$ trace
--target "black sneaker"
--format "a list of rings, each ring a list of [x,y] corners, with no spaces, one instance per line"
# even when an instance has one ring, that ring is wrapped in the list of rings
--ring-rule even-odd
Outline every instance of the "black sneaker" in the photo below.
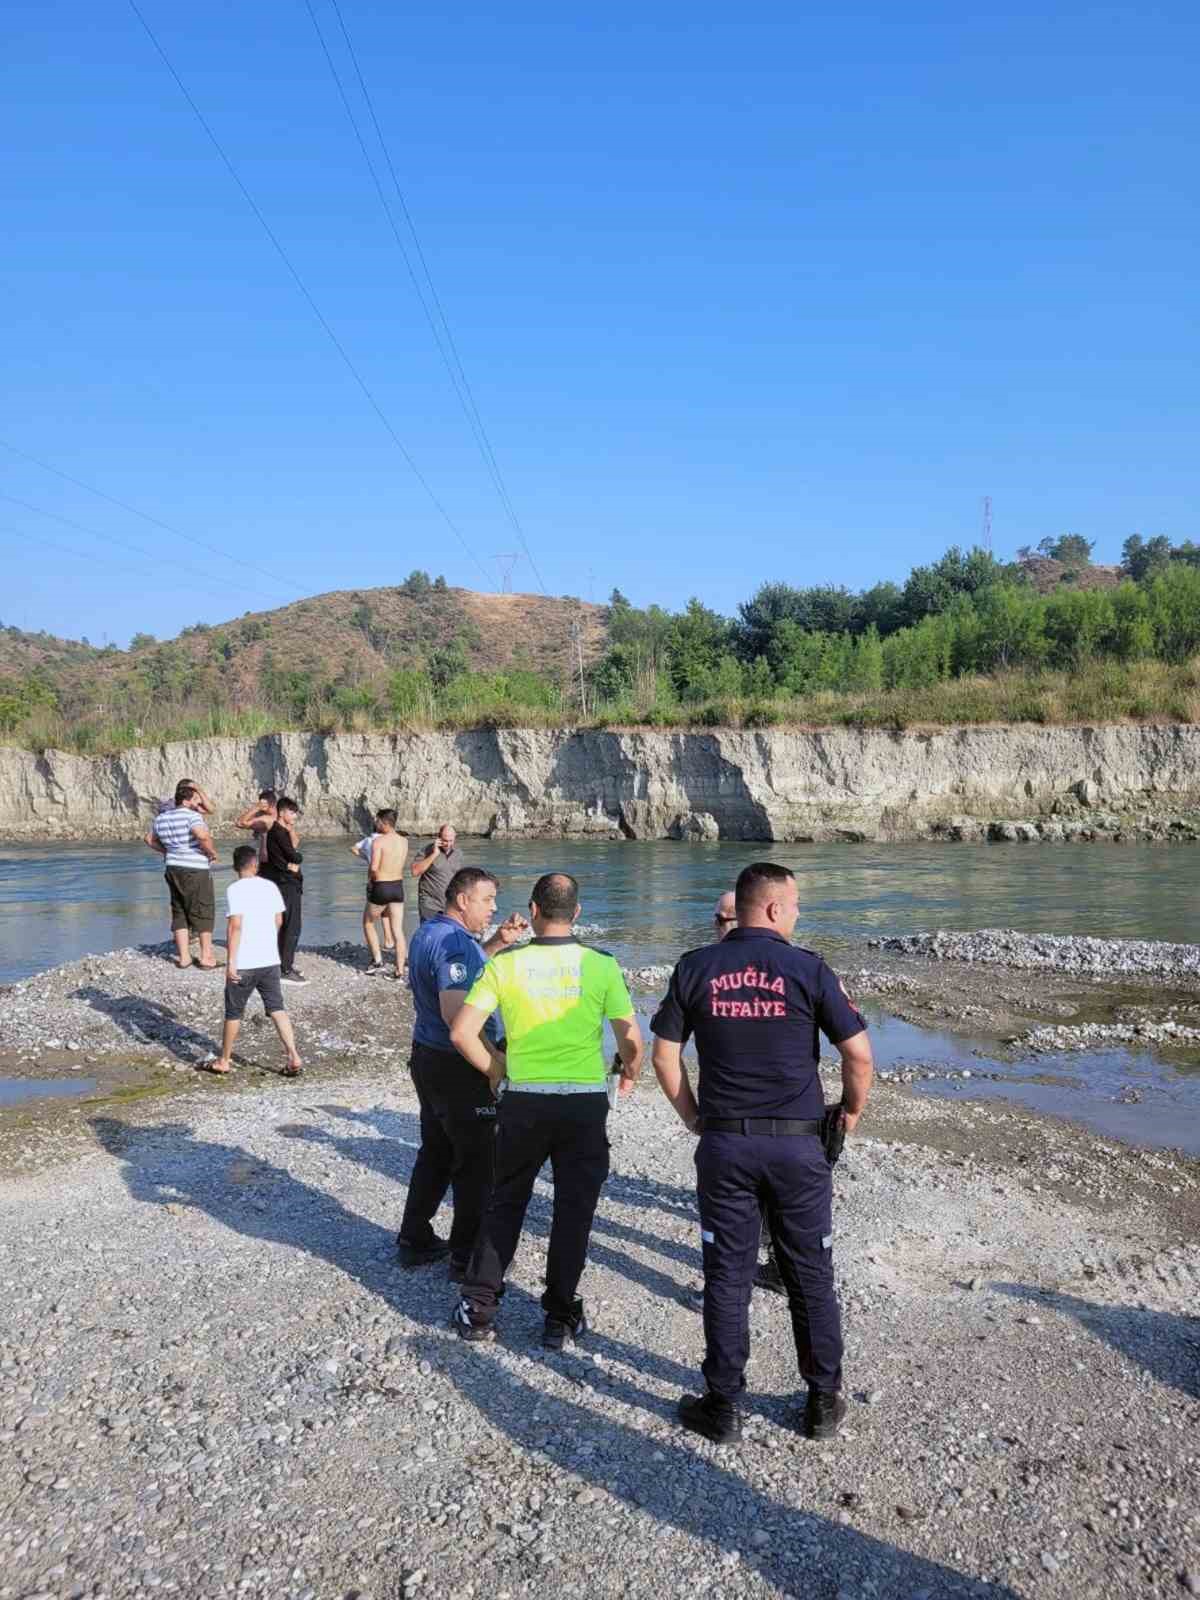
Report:
[[[554,1351],[562,1351],[568,1338],[577,1342],[586,1335],[588,1328],[582,1299],[577,1299],[574,1303],[572,1315],[565,1319],[546,1313],[541,1341],[543,1348]]]
[[[399,1265],[407,1269],[422,1267],[445,1259],[449,1253],[449,1243],[436,1237],[426,1246],[417,1246],[398,1235],[397,1240],[397,1254]]]
[[[756,1268],[753,1281],[755,1286],[781,1295],[786,1295],[786,1288],[779,1268],[772,1254],[768,1254],[766,1260]]]
[[[296,968],[290,968],[281,973],[281,983],[297,986],[305,986],[309,981]]]
[[[449,1322],[460,1340],[467,1342],[490,1342],[495,1340],[495,1330],[490,1323],[481,1325],[472,1322],[470,1303],[461,1299],[456,1305]]]
[[[684,1395],[678,1403],[677,1413],[684,1426],[716,1443],[736,1442],[741,1439],[742,1427],[737,1408],[730,1402],[719,1397],[708,1391],[702,1396]]]
[[[840,1393],[822,1391],[810,1387],[802,1421],[803,1432],[808,1438],[819,1441],[831,1439],[837,1434],[848,1410],[847,1404]]]

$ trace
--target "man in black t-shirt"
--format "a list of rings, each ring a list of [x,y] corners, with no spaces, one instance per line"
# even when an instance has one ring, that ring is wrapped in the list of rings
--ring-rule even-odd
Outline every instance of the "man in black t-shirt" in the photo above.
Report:
[[[266,834],[266,857],[260,868],[260,876],[276,885],[284,901],[284,916],[278,939],[282,983],[302,986],[308,982],[295,967],[295,956],[302,926],[303,856],[299,849],[298,821],[300,813],[296,800],[283,795],[277,802],[277,818]]]
[[[818,1069],[822,1032],[842,1056],[844,1126],[852,1132],[866,1103],[874,1067],[865,1021],[822,958],[789,942],[798,916],[798,888],[788,868],[760,862],[743,870],[735,888],[738,926],[721,942],[690,952],[680,960],[650,1028],[655,1037],[653,1062],[660,1085],[685,1125],[700,1136],[696,1160],[704,1271],[705,1395],[683,1397],[678,1412],[686,1427],[720,1443],[740,1436],[737,1406],[749,1353],[749,1308],[763,1205],[770,1209],[777,1260],[787,1291],[800,1370],[809,1387],[803,1425],[809,1438],[832,1438],[846,1413],[841,1393],[842,1334],[832,1268],[832,1173],[820,1135],[824,1104]],[[682,1043],[693,1037],[699,1061],[698,1101],[682,1064]]]

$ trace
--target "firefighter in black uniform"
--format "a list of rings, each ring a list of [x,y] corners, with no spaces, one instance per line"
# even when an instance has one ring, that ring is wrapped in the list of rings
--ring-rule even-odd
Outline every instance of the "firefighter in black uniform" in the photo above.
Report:
[[[759,862],[741,872],[735,889],[738,926],[724,940],[683,955],[650,1027],[655,1037],[653,1061],[660,1086],[689,1130],[700,1135],[696,1157],[705,1287],[704,1310],[706,1394],[682,1398],[678,1412],[685,1426],[719,1443],[739,1438],[741,1430],[737,1406],[749,1353],[749,1309],[763,1207],[770,1211],[777,1261],[786,1286],[800,1371],[809,1386],[802,1427],[809,1438],[832,1438],[847,1411],[841,1392],[842,1333],[832,1267],[832,1170],[824,1136],[829,1128],[853,1131],[866,1103],[874,1068],[864,1020],[822,958],[789,942],[798,916],[798,886],[788,868]],[[820,1032],[838,1048],[842,1059],[843,1101],[826,1116],[819,1076]],[[699,1062],[698,1103],[682,1064],[682,1041],[693,1035]]]

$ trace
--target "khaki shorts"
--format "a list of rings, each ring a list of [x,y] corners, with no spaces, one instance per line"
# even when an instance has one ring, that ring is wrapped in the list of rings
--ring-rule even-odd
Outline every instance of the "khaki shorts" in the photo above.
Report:
[[[212,873],[203,869],[167,867],[164,876],[170,892],[172,932],[186,929],[195,934],[213,933],[215,918],[215,900]]]

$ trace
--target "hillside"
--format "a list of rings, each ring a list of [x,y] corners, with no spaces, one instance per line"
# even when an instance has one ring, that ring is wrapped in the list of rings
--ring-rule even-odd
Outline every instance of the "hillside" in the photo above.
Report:
[[[904,727],[984,723],[1193,722],[1200,711],[1200,545],[1130,536],[1119,568],[1090,562],[1091,542],[1076,533],[1023,548],[1009,564],[985,550],[952,547],[936,562],[914,566],[902,585],[885,579],[856,592],[841,586],[764,582],[726,617],[693,598],[681,611],[635,606],[616,588],[604,608],[562,597],[472,593],[415,571],[400,586],[329,593],[213,626],[198,623],[168,642],[137,634],[126,652],[0,628],[0,737],[33,749],[66,748],[86,754],[207,737],[254,738],[290,730],[312,733],[515,727]]]
[[[196,709],[229,710],[275,704],[282,709],[353,694],[381,694],[397,672],[427,673],[485,675],[530,672],[556,686],[571,681],[578,659],[573,630],[578,624],[585,665],[593,662],[606,648],[605,609],[570,599],[524,594],[479,594],[416,575],[397,587],[331,592],[215,625],[197,624],[167,642],[136,634],[128,651],[0,627],[0,679],[35,676],[68,715],[139,713],[144,702],[160,697],[189,700]]]

